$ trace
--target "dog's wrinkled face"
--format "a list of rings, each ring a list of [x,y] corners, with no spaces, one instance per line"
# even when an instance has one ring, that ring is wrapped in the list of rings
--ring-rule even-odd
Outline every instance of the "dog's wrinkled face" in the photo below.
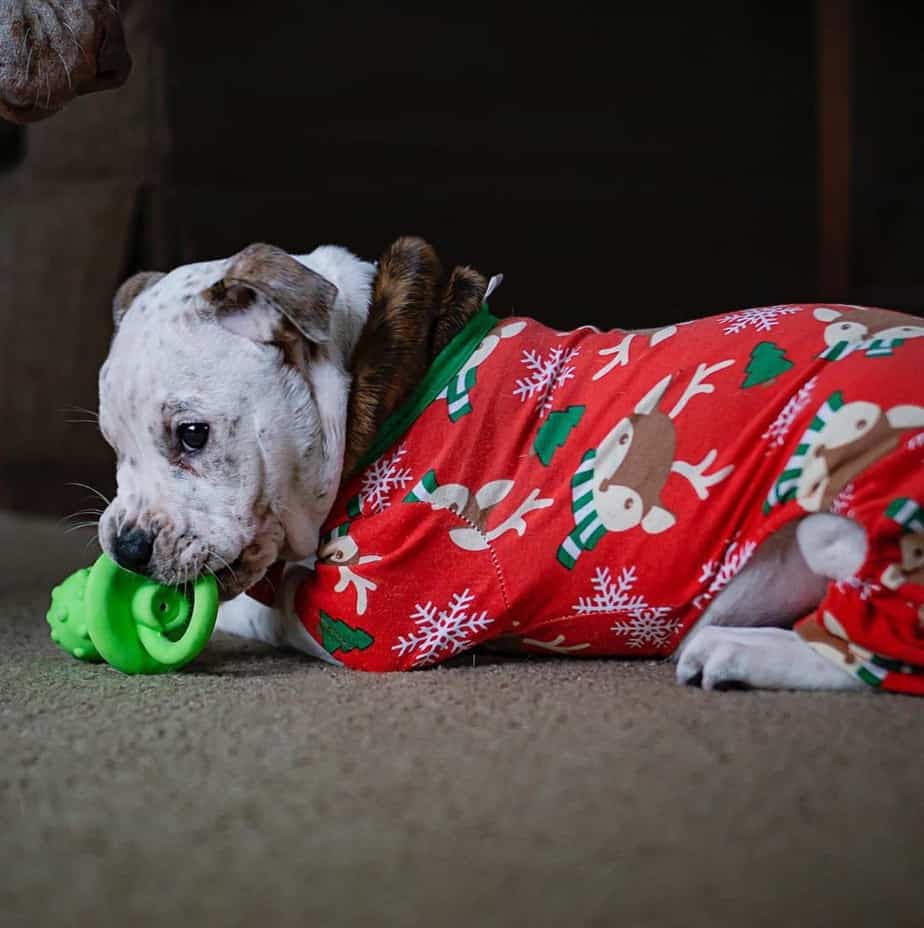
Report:
[[[99,523],[102,548],[117,561],[160,582],[173,585],[214,571],[226,599],[251,586],[278,557],[299,558],[311,553],[339,482],[348,379],[335,345],[328,340],[330,313],[338,292],[332,284],[276,248],[252,246],[231,259],[182,267],[166,275],[139,275],[124,284],[116,300],[117,331],[99,379],[101,432],[116,452],[118,492]]]
[[[4,0],[0,5],[0,118],[24,125],[52,116],[76,96],[121,86],[129,75],[132,63],[124,40],[119,0]]]

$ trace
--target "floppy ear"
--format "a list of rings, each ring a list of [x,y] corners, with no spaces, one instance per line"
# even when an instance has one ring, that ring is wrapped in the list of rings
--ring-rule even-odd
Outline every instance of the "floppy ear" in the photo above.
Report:
[[[230,331],[261,343],[284,343],[293,341],[300,335],[317,345],[329,341],[331,312],[338,293],[337,287],[323,276],[301,264],[280,248],[264,244],[252,244],[234,256],[224,276],[202,294],[214,310],[217,321]]]
[[[122,283],[118,289],[113,300],[113,322],[117,329],[125,314],[131,306],[136,297],[142,292],[152,286],[165,276],[162,272],[155,272],[144,271],[135,274]]]

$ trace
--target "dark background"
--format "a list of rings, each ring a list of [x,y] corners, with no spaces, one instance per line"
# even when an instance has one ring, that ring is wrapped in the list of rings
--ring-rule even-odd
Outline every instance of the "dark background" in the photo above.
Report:
[[[133,271],[222,256],[258,239],[298,252],[331,240],[373,259],[396,235],[415,232],[432,240],[446,263],[467,263],[507,275],[493,308],[531,314],[560,327],[588,322],[607,327],[639,327],[747,306],[801,300],[858,302],[920,311],[924,301],[924,73],[918,5],[870,2],[692,4],[625,11],[616,4],[573,3],[544,14],[537,5],[271,4],[134,1],[127,6],[126,27],[136,69],[124,89],[80,99],[62,114],[23,133],[0,124],[0,415],[3,419],[0,504],[63,513],[81,501],[68,479],[111,488],[112,460],[91,425],[69,423],[73,404],[95,409],[95,373],[110,339],[109,301],[118,282]]]

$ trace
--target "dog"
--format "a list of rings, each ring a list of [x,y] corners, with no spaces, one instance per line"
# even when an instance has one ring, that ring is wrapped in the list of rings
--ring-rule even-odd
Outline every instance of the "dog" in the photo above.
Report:
[[[133,276],[114,297],[115,336],[99,378],[101,432],[116,452],[118,492],[99,522],[100,545],[121,565],[173,585],[213,572],[222,592],[219,629],[364,670],[402,669],[436,663],[482,642],[510,650],[577,655],[673,656],[681,684],[822,690],[879,689],[924,693],[923,470],[924,424],[924,322],[893,311],[799,304],[747,310],[655,330],[555,332],[528,319],[497,320],[484,305],[497,282],[463,266],[446,275],[431,246],[405,237],[373,264],[333,245],[297,257],[268,245],[252,245],[231,258]]]
[[[0,119],[24,125],[46,119],[58,112],[77,96],[118,88],[128,79],[133,61],[126,45],[118,0],[75,0],[65,3],[48,0],[13,0],[0,6]]]

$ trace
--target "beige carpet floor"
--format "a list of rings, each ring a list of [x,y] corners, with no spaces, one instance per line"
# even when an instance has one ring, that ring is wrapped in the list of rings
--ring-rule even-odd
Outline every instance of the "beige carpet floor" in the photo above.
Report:
[[[70,659],[50,643],[43,617],[50,584],[93,555],[54,524],[4,515],[0,519],[0,925],[201,925],[700,926],[920,926],[924,918],[924,703],[894,696],[734,692],[710,694],[674,686],[670,666],[647,662],[487,661],[399,676],[363,676],[220,636],[184,673],[135,679]]]

